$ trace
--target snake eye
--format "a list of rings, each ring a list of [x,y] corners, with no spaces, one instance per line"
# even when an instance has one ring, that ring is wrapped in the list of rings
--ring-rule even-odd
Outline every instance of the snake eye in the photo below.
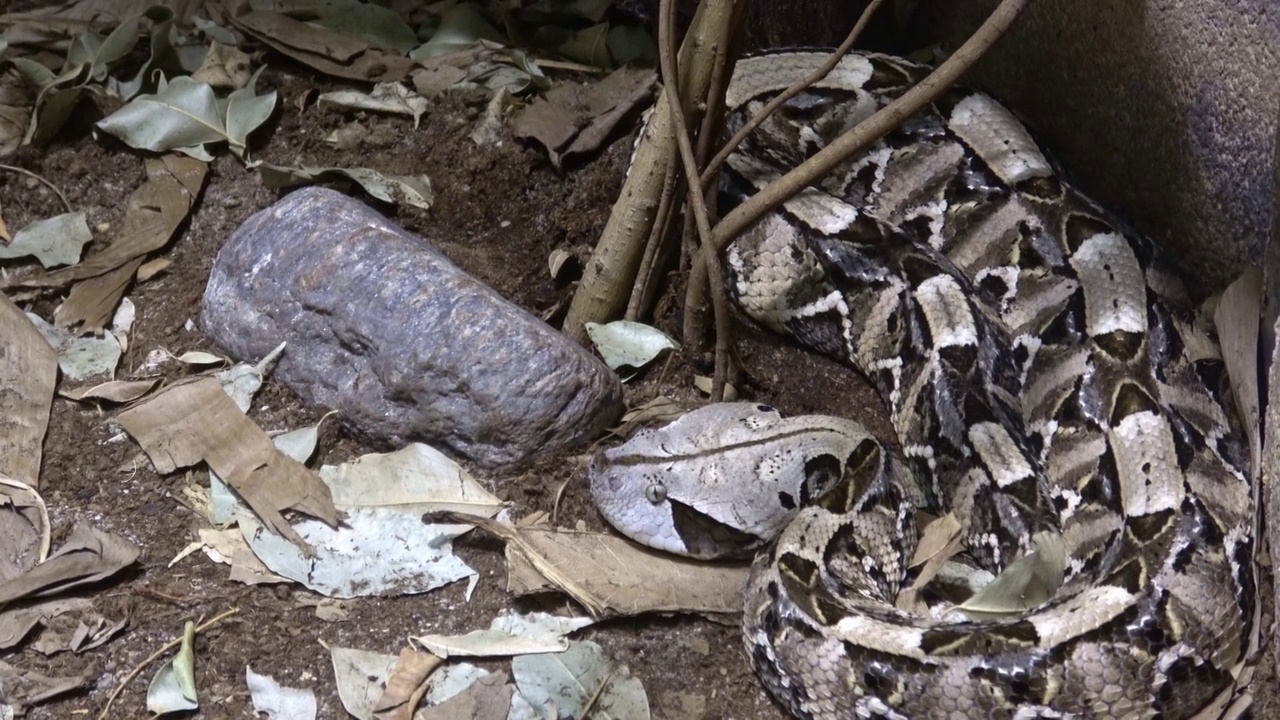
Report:
[[[645,490],[645,497],[652,503],[656,505],[665,501],[667,497],[667,490],[664,484],[658,482],[654,482],[647,486]]]

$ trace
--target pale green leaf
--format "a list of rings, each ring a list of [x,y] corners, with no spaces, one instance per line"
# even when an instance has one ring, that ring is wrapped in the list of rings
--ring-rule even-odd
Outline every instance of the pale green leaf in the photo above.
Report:
[[[177,655],[159,669],[153,678],[147,692],[147,709],[156,714],[194,710],[199,707],[194,678],[194,623],[188,621],[185,626],[182,645]]]
[[[234,91],[224,101],[225,126],[230,148],[238,157],[242,157],[247,148],[248,135],[264,123],[274,111],[277,100],[277,93],[273,91],[263,95],[255,95],[256,82],[266,66],[262,66],[253,75],[244,87]]]
[[[216,97],[210,85],[196,82],[185,76],[180,76],[167,83],[156,94],[140,95],[111,115],[97,123],[97,128],[117,137],[132,147],[159,152],[180,151],[206,161],[210,159],[206,151],[192,152],[205,144],[229,139]]]
[[[35,257],[47,268],[58,265],[70,265],[78,262],[83,246],[92,240],[92,234],[89,229],[83,212],[73,212],[35,221],[18,231],[8,245],[0,244],[0,259],[11,259],[30,255]]]
[[[586,328],[588,335],[606,363],[613,370],[626,365],[633,368],[640,368],[649,363],[664,351],[679,348],[679,344],[664,333],[650,326],[630,321],[615,321],[607,324],[587,323]]]
[[[630,675],[625,667],[611,666],[604,658],[600,646],[591,642],[571,642],[565,652],[518,656],[512,659],[512,672],[521,696],[535,708],[546,708],[553,702],[561,717],[582,717],[589,704],[591,708],[590,717],[596,720],[649,720],[650,714],[647,697],[640,681]]]

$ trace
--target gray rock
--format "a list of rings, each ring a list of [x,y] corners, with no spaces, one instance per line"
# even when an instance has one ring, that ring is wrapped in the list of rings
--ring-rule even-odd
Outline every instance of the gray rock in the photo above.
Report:
[[[205,332],[236,359],[258,360],[283,340],[289,344],[273,373],[307,401],[334,407],[358,433],[395,445],[417,440],[443,446],[489,468],[517,464],[540,452],[565,449],[595,436],[617,418],[623,408],[618,377],[584,349],[456,267],[436,250],[358,201],[331,190],[312,188],[296,191],[243,223],[218,254],[203,298],[202,323]]]

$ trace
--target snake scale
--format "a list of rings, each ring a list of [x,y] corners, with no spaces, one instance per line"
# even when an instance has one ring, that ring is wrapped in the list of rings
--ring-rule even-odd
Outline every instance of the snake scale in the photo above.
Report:
[[[820,416],[782,417],[770,407],[741,403],[710,405],[595,456],[590,468],[592,494],[603,515],[623,533],[655,547],[701,558],[758,552],[745,593],[743,636],[751,663],[772,695],[797,718],[1182,718],[1209,711],[1231,690],[1257,625],[1253,488],[1216,341],[1191,309],[1184,284],[1159,261],[1154,248],[1068,184],[1014,115],[985,94],[955,90],[744,233],[725,251],[726,286],[737,307],[752,320],[855,367],[876,387],[889,409],[900,453],[850,420]],[[922,78],[928,69],[888,55],[851,54],[820,83],[792,99],[751,135],[729,160],[730,188],[747,195],[805,159]],[[726,94],[729,131],[828,56],[823,52],[785,52],[742,59]],[[916,579],[917,509],[957,518],[966,551],[922,590],[923,601],[903,608],[899,593]],[[947,577],[1010,578],[1021,565],[1015,608],[958,610]]]

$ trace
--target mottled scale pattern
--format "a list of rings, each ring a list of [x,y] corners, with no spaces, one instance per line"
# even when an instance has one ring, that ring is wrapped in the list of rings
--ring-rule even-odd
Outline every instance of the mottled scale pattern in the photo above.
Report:
[[[1154,247],[1073,187],[1014,114],[986,94],[956,89],[745,232],[725,251],[728,293],[746,316],[858,370],[877,388],[889,411],[901,457],[852,426],[828,418],[788,420],[853,439],[823,450],[847,469],[839,478],[805,479],[809,501],[780,509],[779,520],[753,521],[751,548],[765,543],[764,525],[782,529],[776,541],[755,558],[744,606],[744,640],[750,660],[771,694],[797,718],[1183,718],[1212,715],[1227,701],[1259,631],[1255,554],[1256,496],[1214,336]],[[922,78],[928,69],[888,56],[852,53],[827,79],[783,105],[729,158],[725,187],[729,204],[774,180]],[[897,605],[915,577],[916,512],[959,519],[965,552],[952,574],[988,577],[1053,564],[1022,559],[1057,547],[1064,557],[1043,603],[1002,614],[961,613],[939,587],[925,586],[926,604]],[[783,52],[742,59],[726,94],[730,133],[777,93],[824,62],[826,52]],[[738,509],[723,496],[702,507],[700,489],[688,491],[688,513],[727,525]],[[735,492],[760,473],[750,470],[716,492]],[[644,543],[646,536],[613,512],[612,523]]]

